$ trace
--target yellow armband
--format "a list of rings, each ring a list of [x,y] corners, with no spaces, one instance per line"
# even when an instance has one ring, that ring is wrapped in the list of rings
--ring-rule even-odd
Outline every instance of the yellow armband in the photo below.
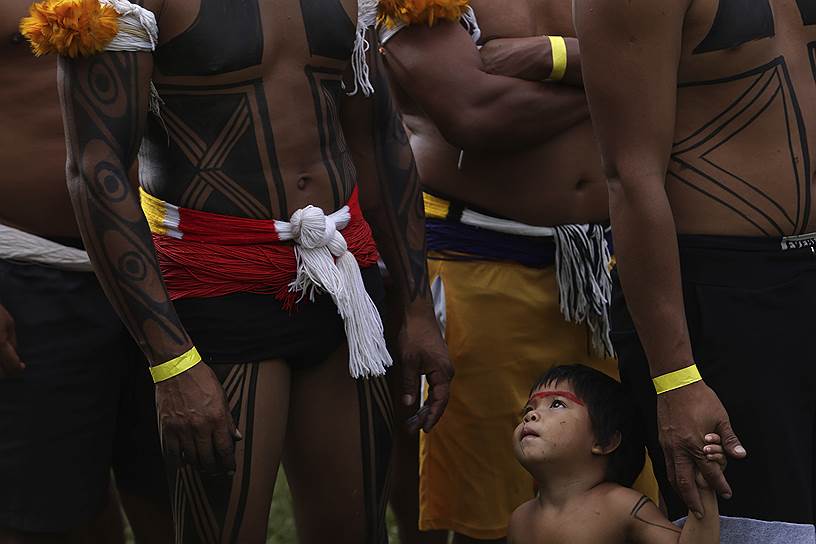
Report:
[[[658,395],[677,389],[684,387],[702,380],[702,378],[695,364],[692,364],[691,366],[672,372],[653,378],[654,387]]]
[[[564,76],[566,72],[568,61],[568,57],[565,39],[560,36],[548,36],[551,45],[552,57],[552,71],[548,79],[551,81],[560,81]]]
[[[187,352],[178,357],[164,363],[151,367],[150,370],[154,383],[158,383],[167,380],[184,372],[201,362],[201,358],[196,348],[194,347]]]

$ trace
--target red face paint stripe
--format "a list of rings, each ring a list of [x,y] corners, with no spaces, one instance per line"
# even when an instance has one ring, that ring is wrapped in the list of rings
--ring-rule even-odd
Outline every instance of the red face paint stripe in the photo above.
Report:
[[[576,396],[572,393],[568,391],[544,391],[533,394],[529,399],[528,402],[529,403],[536,399],[559,396],[569,400],[581,406],[584,406],[584,403]]]

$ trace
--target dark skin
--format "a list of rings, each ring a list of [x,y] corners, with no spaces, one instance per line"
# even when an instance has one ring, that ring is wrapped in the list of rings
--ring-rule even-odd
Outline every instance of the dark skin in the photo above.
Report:
[[[575,0],[576,25],[582,42],[585,80],[610,188],[610,203],[621,281],[654,377],[690,365],[693,359],[683,307],[676,233],[745,236],[781,236],[813,231],[816,221],[809,205],[813,179],[807,166],[813,153],[812,145],[816,121],[814,76],[806,52],[816,36],[813,26],[803,24],[805,14],[795,1],[770,1],[776,36],[757,35],[736,47],[704,47],[719,4],[712,0],[632,1],[625,6],[604,0]],[[690,509],[701,515],[705,510],[693,474],[697,468],[720,496],[729,497],[732,491],[721,472],[702,462],[702,436],[711,431],[721,435],[727,455],[738,459],[746,456],[721,402],[704,381],[658,396],[658,426],[670,480]],[[803,106],[794,125],[778,124],[787,115],[780,102],[770,103],[763,93],[774,86],[758,80],[757,93],[739,97],[750,71],[773,78],[774,67],[768,65],[781,57],[787,66],[780,91],[789,103]],[[706,124],[735,101],[744,113],[767,104],[767,114],[751,125],[737,116],[733,125]],[[719,142],[714,160],[704,164],[698,159]],[[738,136],[733,142],[717,138],[717,134]]]
[[[570,53],[568,73],[581,70],[580,52],[575,39],[569,0],[549,0],[500,4],[478,1],[472,2],[483,35],[481,52],[460,25],[436,26],[432,29],[405,29],[384,46],[386,63],[392,73],[396,97],[405,122],[423,183],[425,187],[504,217],[535,225],[550,226],[560,224],[602,222],[608,220],[608,206],[604,179],[582,89],[566,84],[541,83],[510,76],[551,72],[551,55],[540,47],[548,35],[565,36]],[[474,117],[472,104],[478,104],[478,119],[489,118],[472,124],[470,137],[479,140],[482,146],[499,146],[477,152],[466,151],[459,169],[460,144],[449,139],[447,125],[466,123]],[[506,111],[486,98],[499,84],[513,90],[504,93]],[[394,68],[393,58],[409,57],[413,67],[409,77]],[[445,71],[435,68],[442,50],[451,67]],[[528,107],[530,92],[538,104],[537,109]],[[499,149],[514,141],[513,151]],[[513,191],[507,191],[508,180],[512,180]],[[577,114],[578,122],[565,121]],[[434,37],[434,41],[424,41],[423,36]],[[427,81],[422,87],[414,81]]]
[[[330,212],[344,205],[359,179],[361,198],[387,264],[397,275],[405,319],[397,355],[412,373],[425,372],[434,389],[428,409],[417,413],[413,425],[429,431],[443,413],[452,372],[423,288],[427,274],[410,255],[424,248],[422,217],[408,212],[416,207],[415,178],[397,178],[385,193],[380,171],[360,162],[358,178],[351,157],[375,157],[370,148],[371,132],[364,139],[348,132],[340,119],[352,105],[345,100],[339,84],[349,65],[357,3],[326,2],[313,14],[314,6],[286,1],[254,3],[224,12],[221,1],[176,2],[146,1],[145,6],[158,15],[162,43],[156,53],[105,53],[93,58],[60,63],[61,89],[69,143],[69,186],[89,253],[108,295],[153,366],[185,353],[192,345],[162,283],[149,232],[134,193],[124,190],[121,181],[142,142],[142,184],[148,192],[184,207],[259,219],[288,218],[292,212],[310,203]],[[157,385],[157,403],[165,448],[174,466],[180,458],[207,472],[232,472],[237,468],[234,443],[241,436],[230,416],[221,384],[207,365],[199,364],[186,372]],[[165,128],[153,117],[147,117],[148,84],[152,77],[162,96]],[[105,89],[113,87],[115,107],[105,107],[104,89],[85,86],[89,74],[106,73]],[[268,454],[278,460],[285,421],[276,422]],[[279,377],[267,380],[273,396],[289,386],[283,368]],[[99,186],[95,172],[105,167],[104,186]],[[408,388],[404,402],[412,404],[415,387]],[[337,365],[343,354],[341,350],[327,364]],[[344,31],[326,34],[324,25]],[[418,383],[416,375],[405,384]],[[327,388],[333,382],[319,379]]]
[[[9,174],[0,178],[0,223],[40,236],[62,238],[79,238],[79,232],[64,180],[66,151],[55,75],[57,63],[54,57],[34,58],[28,44],[18,32],[20,19],[28,15],[29,0],[6,0],[0,6],[0,55],[4,60],[4,69],[0,71],[0,103],[4,122],[0,130],[0,167]],[[132,495],[121,489],[118,497],[115,486],[111,486],[110,500],[105,510],[90,524],[68,535],[41,535],[0,529],[0,543],[53,542],[124,541],[122,506],[138,539],[145,542],[165,542],[172,529],[169,511],[162,508],[166,497]],[[18,352],[14,317],[0,304],[0,380],[24,377],[26,366]]]
[[[608,218],[607,191],[582,89],[575,87],[580,84],[580,51],[573,27],[570,0],[501,3],[478,0],[471,2],[482,31],[480,50],[459,24],[438,24],[429,29],[418,26],[399,31],[383,48],[383,55],[420,172],[423,186],[501,216],[536,225],[603,222]],[[549,35],[566,37],[569,58],[567,74],[560,84],[541,83],[553,71]],[[407,542],[447,542],[447,535],[416,532],[417,512],[408,512],[400,518],[401,539]],[[471,152],[464,141],[451,136],[458,127],[470,123],[466,139],[478,141],[479,152]],[[416,468],[409,463],[396,472],[406,474],[406,488],[416,495]],[[457,533],[455,542],[480,542]],[[502,101],[491,100],[493,91],[502,88]],[[416,457],[416,445],[408,443],[404,449]],[[465,150],[461,168],[457,168],[462,146]]]
[[[508,538],[510,544],[532,544],[544,542],[551,544],[629,543],[635,544],[717,544],[720,540],[716,495],[706,486],[702,497],[710,512],[702,521],[690,516],[682,530],[672,524],[651,500],[634,490],[606,480],[609,457],[620,447],[622,436],[616,432],[609,441],[601,442],[595,437],[587,408],[577,401],[570,383],[551,383],[534,391],[539,397],[532,396],[514,433],[513,444],[515,456],[539,484],[537,497],[519,506],[512,515]],[[712,434],[705,436],[705,462],[724,467],[725,459],[719,436]]]

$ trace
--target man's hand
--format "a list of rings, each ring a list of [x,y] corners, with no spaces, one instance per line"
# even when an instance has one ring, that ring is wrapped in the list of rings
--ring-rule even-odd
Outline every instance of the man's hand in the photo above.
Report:
[[[14,320],[2,305],[0,305],[0,379],[18,376],[25,368],[25,364],[21,361],[17,352],[17,346],[15,324]]]
[[[421,428],[426,432],[430,431],[442,416],[448,402],[450,386],[454,371],[449,359],[448,351],[440,332],[435,316],[427,303],[417,302],[414,306],[422,306],[408,313],[398,337],[399,359],[402,365],[403,379],[403,394],[402,401],[405,406],[410,406],[415,403],[420,384],[420,376],[425,374],[429,387],[429,393],[424,405],[408,422],[410,431],[414,432]]]
[[[669,480],[692,512],[700,519],[704,513],[699,487],[695,479],[695,472],[699,472],[716,493],[725,498],[731,498],[732,491],[723,473],[722,467],[716,459],[709,460],[706,448],[712,451],[711,442],[706,436],[716,432],[722,439],[722,444],[726,454],[736,459],[744,458],[747,454],[731,427],[728,415],[716,394],[702,382],[693,384],[657,396],[657,413],[660,442],[665,456]]]
[[[229,412],[223,388],[213,372],[205,363],[201,362],[182,374],[156,384],[156,401],[163,448],[169,460],[175,464],[186,462],[208,473],[234,472],[236,467],[234,452],[234,442],[242,438]]]

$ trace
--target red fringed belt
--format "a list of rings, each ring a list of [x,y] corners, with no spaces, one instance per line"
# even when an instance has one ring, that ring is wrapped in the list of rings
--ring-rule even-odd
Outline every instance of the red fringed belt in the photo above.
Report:
[[[163,277],[172,299],[216,296],[239,292],[274,294],[286,308],[292,309],[300,299],[307,297],[313,300],[316,292],[326,292],[331,296],[343,320],[349,349],[350,374],[355,378],[384,374],[392,362],[385,345],[381,318],[362,281],[359,268],[374,265],[379,257],[369,226],[361,214],[356,188],[348,204],[328,216],[319,208],[308,206],[293,213],[289,222],[274,220],[254,220],[180,208],[142,192],[142,206],[150,226]]]
[[[304,293],[295,289],[297,266],[294,237],[289,236],[292,224],[275,220],[260,220],[243,218],[177,207],[141,191],[142,206],[149,223],[163,278],[172,299],[211,297],[243,292],[274,295],[286,309],[292,310]],[[361,268],[375,265],[379,257],[370,228],[361,213],[356,188],[347,205],[349,219],[342,231],[342,237]],[[282,240],[281,231],[288,240]]]

